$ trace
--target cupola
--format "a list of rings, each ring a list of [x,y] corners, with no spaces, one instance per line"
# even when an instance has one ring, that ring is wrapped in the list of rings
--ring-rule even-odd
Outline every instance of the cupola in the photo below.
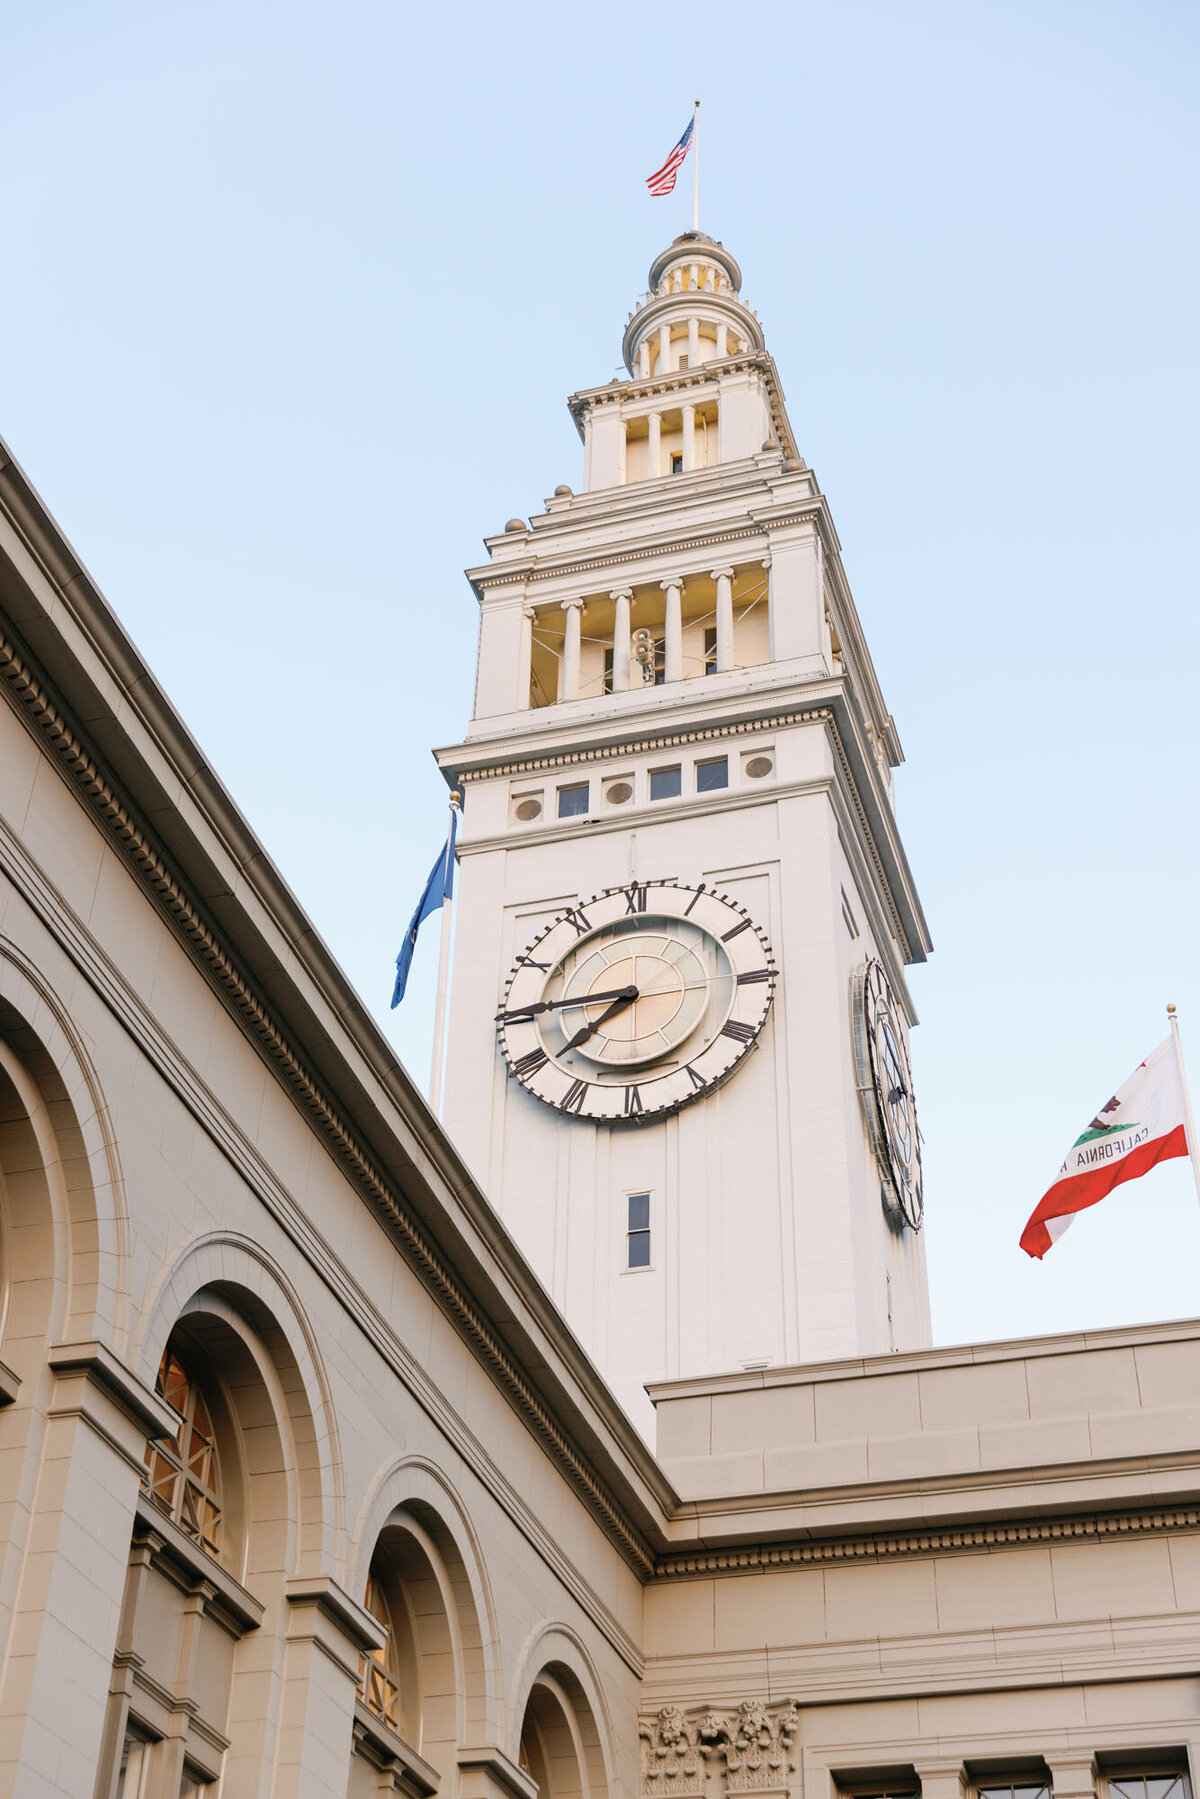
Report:
[[[631,314],[623,342],[624,362],[631,375],[644,379],[689,370],[708,362],[765,348],[763,334],[756,315],[740,300],[741,272],[736,260],[720,243],[697,231],[685,232],[654,259],[649,272],[649,287]]]

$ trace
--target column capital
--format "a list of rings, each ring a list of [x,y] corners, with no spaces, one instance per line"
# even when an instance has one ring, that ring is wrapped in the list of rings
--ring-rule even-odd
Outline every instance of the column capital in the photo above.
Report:
[[[610,591],[609,598],[615,601],[625,599],[631,601],[633,597],[633,592],[632,588],[627,586]]]
[[[1047,1753],[1045,1757],[1051,1776],[1051,1783],[1054,1799],[1092,1799],[1096,1785],[1096,1764],[1091,1751],[1075,1752]]]
[[[695,409],[694,403],[690,402],[683,402],[681,405],[681,412],[685,414],[690,413],[694,415]]]
[[[768,570],[772,565],[772,558],[769,552],[760,559],[760,566]]]
[[[581,609],[584,603],[582,596],[576,596],[562,600],[561,607],[564,611],[569,611],[576,608]]]
[[[684,584],[684,577],[680,576],[674,576],[661,580],[659,584],[662,591],[669,592],[673,589],[681,589]]]
[[[714,580],[727,579],[732,580],[734,575],[734,571],[733,567],[728,565],[713,569],[710,577]]]
[[[537,608],[532,601],[523,601],[521,609],[523,617],[531,620],[536,617]]]
[[[921,1785],[922,1799],[957,1799],[963,1792],[967,1779],[965,1767],[961,1755],[922,1758],[914,1762],[914,1767]]]

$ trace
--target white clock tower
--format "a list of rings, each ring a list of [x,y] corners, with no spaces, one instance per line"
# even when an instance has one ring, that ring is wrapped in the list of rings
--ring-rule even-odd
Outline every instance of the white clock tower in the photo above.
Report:
[[[850,594],[829,509],[797,448],[758,318],[740,299],[740,268],[719,243],[690,231],[657,257],[624,337],[627,378],[576,394],[569,403],[584,444],[583,492],[560,485],[542,513],[487,540],[489,562],[469,572],[481,609],[474,715],[465,742],[437,753],[464,800],[445,1113],[448,1129],[581,1340],[642,1429],[651,1428],[645,1382],[914,1348],[929,1342],[919,1153],[906,1042],[914,1016],[902,969],[931,947],[892,809],[892,769],[902,758]]]

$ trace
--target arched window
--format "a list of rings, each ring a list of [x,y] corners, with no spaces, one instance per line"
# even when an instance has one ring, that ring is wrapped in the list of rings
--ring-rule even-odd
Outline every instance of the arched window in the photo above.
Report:
[[[400,1690],[397,1675],[397,1634],[386,1590],[388,1582],[384,1573],[374,1562],[368,1578],[364,1601],[366,1608],[384,1628],[387,1634],[384,1642],[378,1649],[362,1656],[360,1663],[359,1696],[370,1711],[395,1730],[400,1728],[399,1711]]]
[[[220,1478],[213,1422],[201,1389],[170,1341],[163,1354],[155,1389],[182,1418],[176,1437],[147,1444],[145,1483],[150,1499],[213,1556],[219,1555],[221,1514]]]

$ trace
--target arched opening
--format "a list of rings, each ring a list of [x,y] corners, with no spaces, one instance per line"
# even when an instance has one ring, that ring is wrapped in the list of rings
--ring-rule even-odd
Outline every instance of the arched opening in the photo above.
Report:
[[[122,1676],[114,1684],[106,1730],[106,1770],[98,1790],[121,1792],[121,1768],[137,1770],[155,1792],[201,1792],[224,1776],[234,1780],[232,1764],[262,1760],[262,1708],[235,1703],[245,1641],[266,1615],[263,1600],[280,1599],[295,1536],[296,1461],[278,1372],[259,1335],[225,1295],[209,1287],[192,1297],[173,1325],[159,1358],[156,1388],[178,1420],[176,1431],[147,1445],[115,1657]],[[263,1654],[256,1644],[245,1677],[261,1684]]]
[[[353,1798],[376,1790],[374,1769],[402,1768],[406,1787],[450,1790],[457,1778],[457,1747],[476,1740],[485,1720],[487,1678],[482,1637],[472,1582],[455,1537],[433,1504],[414,1496],[391,1508],[377,1532],[364,1594],[365,1605],[387,1633],[380,1650],[362,1657],[355,1729],[355,1749],[349,1791]]]
[[[586,1799],[588,1788],[585,1766],[571,1703],[558,1682],[545,1671],[534,1683],[527,1701],[520,1739],[519,1760],[521,1766],[537,1784],[540,1799]]]
[[[378,1724],[383,1724],[437,1776],[440,1783],[452,1774],[459,1735],[463,1654],[454,1577],[436,1519],[423,1522],[413,1507],[394,1510],[379,1536],[371,1562],[365,1597],[366,1606],[387,1631],[386,1643],[373,1655],[362,1657],[358,1701]]]

